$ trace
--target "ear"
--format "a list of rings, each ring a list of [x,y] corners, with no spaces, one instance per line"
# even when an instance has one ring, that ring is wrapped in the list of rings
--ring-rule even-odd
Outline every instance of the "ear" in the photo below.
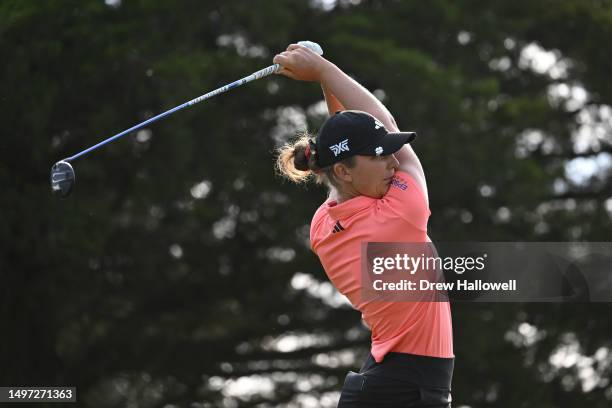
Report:
[[[351,169],[349,168],[345,165],[341,163],[337,163],[333,165],[333,172],[337,179],[348,183],[352,182],[352,176]]]

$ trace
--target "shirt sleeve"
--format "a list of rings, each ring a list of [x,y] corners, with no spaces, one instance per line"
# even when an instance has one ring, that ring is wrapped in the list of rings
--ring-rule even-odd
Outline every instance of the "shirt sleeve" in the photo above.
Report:
[[[431,212],[427,204],[424,194],[414,178],[407,173],[401,171],[397,171],[386,194],[380,201],[380,210],[385,212],[392,216],[398,216],[410,223],[420,230],[427,231],[427,223]]]

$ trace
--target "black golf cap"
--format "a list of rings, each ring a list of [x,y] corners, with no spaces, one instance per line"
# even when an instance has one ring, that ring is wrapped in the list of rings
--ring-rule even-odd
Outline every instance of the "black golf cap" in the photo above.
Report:
[[[389,132],[385,129],[384,125],[371,115],[365,112],[352,110],[338,112],[327,120],[319,131],[316,142],[317,163],[319,167],[326,167],[355,155],[379,156],[392,154],[399,150],[404,144],[412,142],[416,137],[416,132]]]

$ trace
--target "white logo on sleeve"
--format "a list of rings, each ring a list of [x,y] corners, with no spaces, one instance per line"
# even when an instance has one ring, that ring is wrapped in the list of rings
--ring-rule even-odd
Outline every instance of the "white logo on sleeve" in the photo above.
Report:
[[[375,119],[374,124],[375,122],[375,129],[378,129],[382,127],[384,128],[384,125],[382,123]]]
[[[379,156],[383,153],[383,148],[380,146],[378,146],[375,150],[376,155]]]
[[[337,156],[343,151],[349,151],[348,143],[348,139],[344,139],[339,143],[330,146],[330,148],[335,156]]]

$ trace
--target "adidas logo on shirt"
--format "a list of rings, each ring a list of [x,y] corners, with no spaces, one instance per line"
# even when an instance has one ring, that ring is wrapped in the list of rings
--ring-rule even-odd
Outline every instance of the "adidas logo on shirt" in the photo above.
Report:
[[[333,229],[332,234],[342,231],[344,231],[344,226],[343,228],[339,221],[337,221]]]

